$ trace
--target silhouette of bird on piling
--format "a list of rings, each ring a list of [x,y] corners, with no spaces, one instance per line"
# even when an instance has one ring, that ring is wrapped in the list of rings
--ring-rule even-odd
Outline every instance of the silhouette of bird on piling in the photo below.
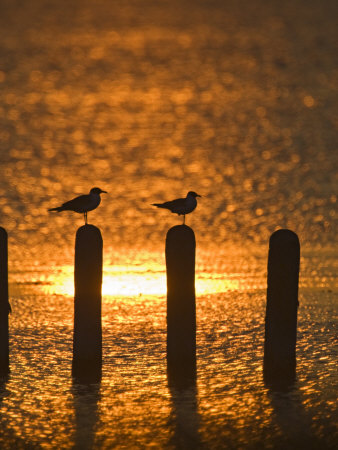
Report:
[[[195,210],[196,206],[197,206],[197,202],[196,198],[201,196],[193,191],[189,191],[186,197],[173,200],[162,203],[155,203],[151,205],[156,207],[170,210],[171,212],[179,215],[183,215],[183,224],[185,224],[185,215],[190,213]]]
[[[59,212],[64,211],[73,211],[79,213],[83,213],[84,215],[85,224],[87,224],[87,213],[95,209],[100,205],[101,199],[100,194],[103,193],[107,193],[107,192],[97,187],[91,189],[89,194],[85,195],[81,195],[69,201],[64,203],[60,206],[55,208],[48,209],[48,211],[55,211]]]

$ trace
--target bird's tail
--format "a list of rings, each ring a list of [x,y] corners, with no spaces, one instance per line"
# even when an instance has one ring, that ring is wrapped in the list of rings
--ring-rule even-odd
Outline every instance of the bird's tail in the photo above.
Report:
[[[47,210],[49,211],[54,211],[61,212],[63,210],[62,207],[57,207],[55,208],[51,208]]]
[[[155,203],[150,205],[155,206],[159,208],[164,208],[166,207],[162,204]]]

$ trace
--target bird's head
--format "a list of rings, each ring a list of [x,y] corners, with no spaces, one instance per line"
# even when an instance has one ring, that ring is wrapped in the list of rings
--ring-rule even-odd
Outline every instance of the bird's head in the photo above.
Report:
[[[196,197],[200,197],[202,196],[193,191],[189,191],[187,195],[188,196],[196,198]]]
[[[107,193],[106,191],[99,189],[101,188],[95,187],[90,190],[90,194],[95,194],[97,195],[103,193]]]

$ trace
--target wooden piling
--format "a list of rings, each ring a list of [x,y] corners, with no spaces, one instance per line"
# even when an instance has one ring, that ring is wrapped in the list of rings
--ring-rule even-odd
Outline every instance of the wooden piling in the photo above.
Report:
[[[6,230],[0,226],[0,376],[6,376],[9,372],[9,336],[8,315],[10,311],[8,288],[8,236]]]
[[[101,378],[102,360],[102,337],[101,314],[102,269],[102,254],[103,246],[102,237],[99,229],[92,225],[84,225],[78,229],[76,236],[75,251],[75,288],[74,311],[74,329],[72,373],[73,377],[80,381],[98,382]]]
[[[298,295],[299,268],[300,258],[300,246],[298,237],[293,231],[282,229],[273,233],[270,238],[268,262],[267,299],[265,326],[264,367],[264,380],[268,383],[290,384],[296,379],[296,349],[297,327]]]
[[[167,350],[168,378],[169,382],[180,383],[182,379],[194,379],[196,376],[196,317],[195,294],[195,251],[196,245],[194,232],[191,228],[185,225],[179,225],[173,227],[168,231],[166,239],[166,247],[167,291]]]

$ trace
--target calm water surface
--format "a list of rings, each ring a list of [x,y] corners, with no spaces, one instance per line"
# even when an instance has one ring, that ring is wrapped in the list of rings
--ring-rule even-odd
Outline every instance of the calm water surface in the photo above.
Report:
[[[1,0],[0,5],[0,189],[1,225],[9,231],[11,299],[11,375],[0,386],[0,448],[97,448],[314,449],[337,448],[337,344],[337,146],[335,123],[337,116],[336,1],[273,1],[175,1],[31,0]],[[164,243],[166,231],[180,219],[149,204],[184,196],[189,189],[203,195],[195,212],[186,218],[197,238],[197,316],[198,372],[197,385],[182,390],[168,387],[165,355],[166,325]],[[73,313],[73,249],[76,230],[84,220],[74,213],[50,214],[46,210],[86,191],[95,185],[107,191],[99,208],[89,214],[89,220],[101,229],[104,240],[103,320],[103,376],[101,384],[86,386],[73,383],[71,377]],[[302,249],[296,383],[288,393],[269,390],[262,381],[267,246],[270,233],[279,228],[290,228],[299,235]]]

